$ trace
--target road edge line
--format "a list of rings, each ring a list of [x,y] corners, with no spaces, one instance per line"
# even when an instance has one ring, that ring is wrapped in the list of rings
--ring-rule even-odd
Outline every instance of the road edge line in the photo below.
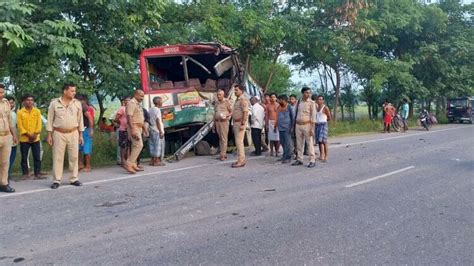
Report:
[[[383,178],[400,173],[415,168],[415,166],[409,166],[407,167],[381,175],[374,177],[370,178],[360,181],[344,186],[344,188],[350,188],[368,183]]]

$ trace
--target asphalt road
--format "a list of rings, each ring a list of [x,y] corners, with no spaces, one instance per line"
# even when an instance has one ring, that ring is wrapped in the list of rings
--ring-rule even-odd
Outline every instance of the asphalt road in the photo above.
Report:
[[[474,127],[470,125],[437,126],[431,131],[413,130],[408,133],[377,134],[345,138],[331,139],[329,162],[317,164],[315,169],[278,164],[273,157],[251,158],[244,169],[230,169],[230,162],[221,163],[210,157],[195,157],[160,168],[150,168],[138,175],[127,175],[120,168],[99,169],[81,176],[84,186],[80,188],[64,185],[54,191],[49,189],[50,181],[26,181],[14,183],[17,194],[0,194],[0,218],[2,229],[0,236],[0,264],[61,265],[87,265],[91,264],[120,265],[186,265],[190,264],[233,265],[278,265],[379,264],[474,265]]]

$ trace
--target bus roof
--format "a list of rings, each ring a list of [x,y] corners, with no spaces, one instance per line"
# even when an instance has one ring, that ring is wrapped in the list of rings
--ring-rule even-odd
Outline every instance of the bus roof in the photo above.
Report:
[[[458,97],[448,98],[448,101],[463,100],[473,100],[474,98],[474,96],[466,96],[462,97]]]
[[[181,55],[188,55],[212,53],[232,53],[233,49],[229,47],[216,43],[196,43],[194,44],[180,44],[164,46],[160,46],[146,49],[142,51],[140,57],[164,56]]]

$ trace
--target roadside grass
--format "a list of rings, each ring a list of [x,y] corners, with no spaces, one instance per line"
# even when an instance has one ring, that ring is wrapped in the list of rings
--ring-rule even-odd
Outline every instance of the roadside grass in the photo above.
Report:
[[[383,131],[383,125],[380,120],[375,121],[367,119],[359,119],[361,120],[349,121],[337,121],[337,123],[330,121],[329,124],[329,136],[338,136],[370,132],[376,132]]]
[[[372,133],[383,132],[383,123],[381,119],[374,120],[366,119],[359,119],[354,121],[338,121],[336,125],[334,122],[329,122],[329,136],[343,136],[359,134],[366,133]],[[412,119],[408,121],[408,127],[411,128],[416,127],[416,119]]]

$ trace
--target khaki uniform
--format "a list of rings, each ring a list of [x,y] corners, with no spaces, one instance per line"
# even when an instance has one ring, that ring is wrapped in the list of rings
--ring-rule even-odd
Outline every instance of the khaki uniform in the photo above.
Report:
[[[12,145],[12,136],[10,130],[13,126],[11,118],[11,111],[9,101],[3,98],[0,102],[0,185],[8,185],[8,177],[9,161]]]
[[[315,162],[315,153],[313,143],[314,137],[315,136],[310,136],[310,132],[313,132],[313,135],[315,134],[314,130],[316,109],[315,111],[315,102],[310,99],[305,101],[301,100],[297,108],[297,113],[295,131],[296,140],[297,148],[297,160],[303,162],[303,157],[305,142],[307,143],[310,162]]]
[[[56,98],[51,101],[48,110],[48,119],[46,129],[48,132],[52,132],[53,146],[53,181],[56,183],[60,183],[63,175],[63,169],[64,159],[66,148],[68,153],[69,169],[71,171],[70,184],[78,180],[78,166],[79,132],[84,132],[84,123],[83,119],[82,106],[80,101],[74,99],[66,106],[61,98]]]
[[[143,146],[143,142],[142,138],[143,128],[145,120],[142,106],[137,102],[135,98],[131,99],[126,107],[126,115],[132,117],[131,121],[130,121],[132,125],[136,131],[138,135],[138,140],[132,137],[132,128],[127,124],[127,129],[128,135],[131,140],[131,152],[129,157],[127,161],[127,165],[137,167],[137,160],[142,150]]]
[[[232,109],[231,102],[227,99],[223,99],[223,101],[217,101],[214,107],[215,111],[214,118],[216,131],[219,137],[220,156],[225,158],[226,154],[228,141],[229,123],[229,118],[227,118],[231,113]]]
[[[246,130],[240,130],[241,125],[247,127],[249,107],[249,100],[243,95],[235,102],[232,114],[233,124],[233,129],[238,155],[238,162],[245,162],[245,158],[244,139]]]

